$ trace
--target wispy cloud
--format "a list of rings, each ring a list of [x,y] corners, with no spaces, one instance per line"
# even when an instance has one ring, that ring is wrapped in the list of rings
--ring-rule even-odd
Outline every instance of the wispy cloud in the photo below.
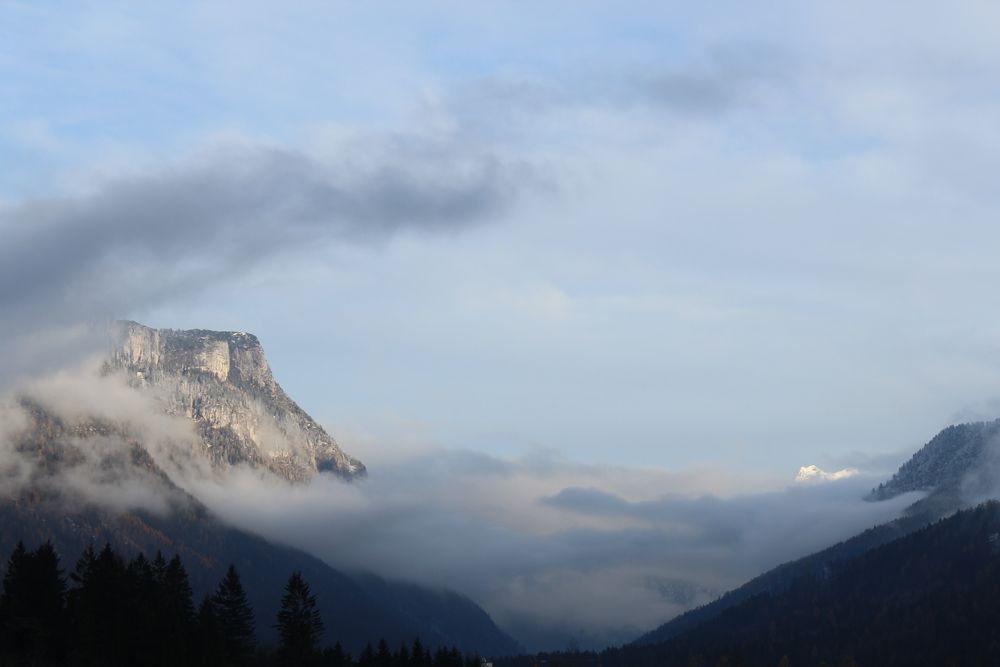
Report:
[[[409,137],[376,137],[349,145],[342,154],[324,156],[272,145],[218,145],[180,162],[146,173],[110,180],[87,194],[24,201],[0,211],[0,331],[9,347],[0,364],[0,378],[15,360],[25,361],[40,333],[53,326],[66,333],[68,326],[129,313],[198,290],[206,284],[244,274],[279,253],[309,248],[315,251],[334,242],[377,244],[399,233],[450,233],[502,216],[534,178],[526,165],[446,140]]]
[[[559,77],[506,74],[485,76],[464,81],[448,92],[447,107],[469,126],[479,128],[490,126],[496,131],[510,132],[520,125],[530,125],[542,116],[599,110],[612,113],[630,109],[644,110],[654,115],[713,121],[724,115],[746,110],[781,99],[797,86],[798,64],[793,54],[775,44],[763,43],[732,43],[706,49],[697,57],[671,62],[647,62],[624,65],[608,60],[587,68],[576,68]]]

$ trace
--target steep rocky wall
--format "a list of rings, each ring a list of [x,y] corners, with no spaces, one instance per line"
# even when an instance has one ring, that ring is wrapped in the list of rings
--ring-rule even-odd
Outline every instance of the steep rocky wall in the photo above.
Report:
[[[127,373],[133,386],[152,395],[162,402],[166,413],[188,417],[197,424],[207,455],[218,466],[238,464],[263,465],[291,480],[304,480],[319,472],[331,472],[349,478],[366,474],[363,464],[344,453],[334,439],[286,394],[274,379],[262,347],[254,335],[243,332],[223,332],[204,330],[156,330],[134,322],[120,322],[114,327],[109,358],[111,368]]]

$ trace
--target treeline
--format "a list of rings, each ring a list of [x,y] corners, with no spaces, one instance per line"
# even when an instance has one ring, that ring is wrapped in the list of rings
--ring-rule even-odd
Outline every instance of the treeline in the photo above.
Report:
[[[215,591],[195,606],[188,575],[178,555],[168,561],[159,552],[151,561],[141,554],[127,561],[107,544],[100,552],[89,546],[67,577],[61,568],[59,556],[49,542],[29,551],[19,542],[7,562],[0,599],[0,665],[122,665],[231,667],[280,665],[340,667],[479,667],[479,656],[463,656],[456,648],[429,650],[417,639],[392,651],[384,640],[368,645],[356,659],[342,649],[340,643],[322,648],[323,625],[315,597],[299,572],[291,573],[273,623],[279,638],[277,646],[260,645],[256,636],[257,621],[235,567],[231,565]]]

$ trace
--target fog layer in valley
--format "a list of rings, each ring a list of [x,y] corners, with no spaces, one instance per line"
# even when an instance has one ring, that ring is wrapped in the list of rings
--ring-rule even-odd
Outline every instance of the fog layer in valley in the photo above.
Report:
[[[97,359],[23,386],[22,393],[67,421],[95,418],[122,425],[122,431],[141,441],[174,482],[194,495],[229,523],[316,554],[338,568],[373,571],[384,576],[459,590],[485,607],[502,626],[530,648],[593,647],[629,640],[682,611],[705,602],[770,567],[828,545],[895,516],[913,497],[872,504],[861,499],[880,478],[862,473],[845,479],[809,484],[792,484],[769,491],[774,481],[713,467],[677,471],[577,464],[557,451],[538,449],[508,460],[470,451],[441,449],[398,425],[395,434],[349,438],[346,448],[368,458],[369,478],[351,483],[323,474],[306,484],[293,485],[268,473],[243,468],[215,471],[197,453],[198,442],[190,422],[163,415],[155,394],[128,387],[121,375],[99,375]],[[44,482],[60,489],[75,504],[92,503],[115,510],[169,511],[177,494],[141,471],[108,472],[107,461],[125,446],[121,437],[80,439],[89,461]],[[3,492],[14,493],[30,478],[29,464],[5,443]],[[4,443],[27,422],[22,409],[11,399],[4,404]]]

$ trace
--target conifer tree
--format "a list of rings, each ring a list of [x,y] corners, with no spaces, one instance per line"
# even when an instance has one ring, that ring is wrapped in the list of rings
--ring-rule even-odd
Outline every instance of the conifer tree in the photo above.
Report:
[[[162,598],[165,611],[176,623],[186,625],[194,619],[193,593],[188,576],[179,556],[175,555],[165,567],[162,582]]]
[[[227,664],[226,644],[219,625],[213,601],[211,596],[205,596],[197,612],[192,639],[191,654],[193,664],[205,667],[216,667]]]
[[[375,664],[375,652],[370,642],[368,642],[359,657],[358,664],[359,667],[373,667]]]
[[[432,659],[429,649],[425,649],[419,637],[414,639],[411,651],[411,664],[415,667],[427,667],[431,665]]]
[[[164,578],[167,565],[165,558],[160,550],[158,550],[155,557],[152,562],[151,565],[155,578],[158,584],[162,584]]]
[[[352,663],[351,656],[344,651],[342,644],[337,640],[332,648],[328,648],[324,650],[324,664],[328,667],[347,667]]]
[[[129,607],[122,602],[131,599],[128,592],[129,584],[127,569],[121,557],[108,544],[96,555],[92,547],[87,548],[70,577],[76,586],[70,592],[70,609],[73,620],[76,649],[82,662],[88,662],[124,664],[130,661],[129,654],[132,620]]]
[[[5,575],[3,581],[3,591],[0,597],[0,621],[3,633],[3,649],[5,654],[19,656],[23,649],[20,613],[19,607],[24,596],[28,592],[25,579],[27,552],[22,540],[18,542],[8,560]]]
[[[299,571],[292,573],[286,586],[279,613],[276,627],[279,631],[280,643],[280,655],[286,664],[300,664],[306,662],[316,654],[317,646],[323,631],[323,625],[316,600]]]
[[[411,663],[409,650],[405,643],[400,643],[400,647],[397,652],[395,662],[397,667],[410,667]]]
[[[393,657],[391,652],[388,647],[388,644],[384,638],[379,640],[375,657],[375,664],[379,667],[392,667]]]
[[[235,566],[231,564],[212,599],[212,605],[221,635],[224,641],[229,662],[233,665],[247,664],[252,656],[256,645],[254,615],[248,601]]]
[[[128,564],[125,575],[124,591],[125,595],[118,602],[127,619],[128,631],[126,637],[130,655],[146,658],[159,654],[159,647],[158,643],[160,619],[156,602],[158,597],[159,589],[153,566],[140,552]]]
[[[158,646],[156,652],[159,664],[168,665],[183,664],[189,649],[195,617],[192,589],[187,575],[179,556],[175,555],[168,564],[159,553],[153,563],[153,569],[157,582],[154,601],[158,622],[156,635]]]
[[[66,585],[60,569],[58,556],[49,542],[30,552],[19,542],[9,560],[0,597],[0,621],[2,621],[3,649],[6,654],[28,664],[43,662],[57,662],[63,659]]]

